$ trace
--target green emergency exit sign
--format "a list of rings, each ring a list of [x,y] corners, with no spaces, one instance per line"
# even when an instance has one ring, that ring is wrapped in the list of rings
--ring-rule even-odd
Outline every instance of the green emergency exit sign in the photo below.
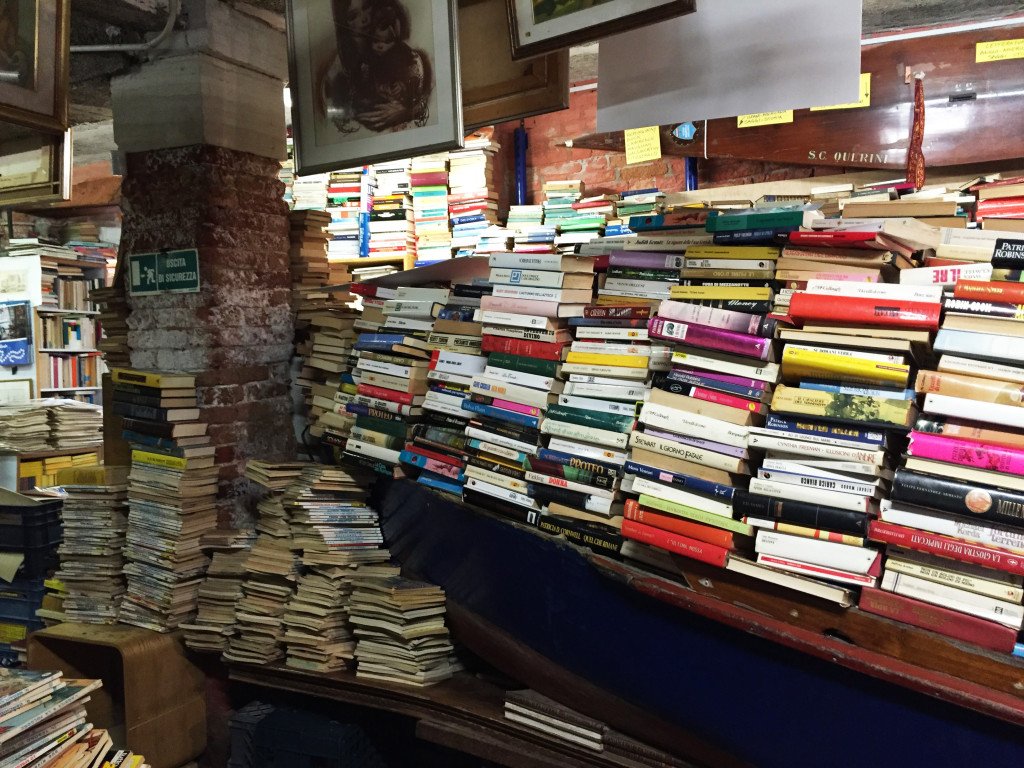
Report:
[[[194,293],[200,290],[198,259],[198,251],[194,249],[154,253],[129,255],[130,294],[135,295],[142,295],[173,292],[178,293]]]

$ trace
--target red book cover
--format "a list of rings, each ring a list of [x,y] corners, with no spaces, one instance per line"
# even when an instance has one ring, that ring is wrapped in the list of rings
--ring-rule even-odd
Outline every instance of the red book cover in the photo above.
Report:
[[[623,519],[621,532],[624,537],[648,544],[688,557],[723,568],[728,560],[729,550],[725,548],[628,519]]]
[[[601,207],[612,208],[612,201],[606,200],[593,200],[595,201],[578,202],[572,204],[572,208],[578,210]]]
[[[428,172],[411,174],[410,181],[412,187],[429,186],[438,186],[447,185],[448,179],[448,171],[439,171],[437,172]]]
[[[1017,634],[1016,630],[996,623],[879,589],[865,586],[862,591],[858,607],[864,611],[899,621],[998,652],[1009,653],[1013,651]]]
[[[405,444],[404,450],[438,462],[459,467],[463,462],[457,458],[424,448],[414,443]]]
[[[1019,304],[1024,303],[1024,284],[986,281],[958,280],[954,286],[954,298],[971,299],[982,299]]]
[[[1024,217],[1024,197],[1007,197],[981,200],[977,204],[976,217],[979,221],[986,217],[1005,218],[1017,218]]]
[[[534,357],[545,360],[562,361],[562,351],[566,345],[557,343],[541,342],[505,337],[494,336],[484,334],[482,338],[481,351],[486,352],[497,352],[528,357]]]
[[[648,305],[610,305],[606,306],[596,305],[588,305],[583,308],[583,317],[597,319],[646,319],[652,317],[652,307]]]
[[[797,231],[789,234],[789,242],[794,245],[813,246],[849,247],[885,250],[885,247],[878,242],[876,232],[865,232],[842,230],[830,230],[828,231]]]
[[[820,320],[839,321],[853,325],[865,325],[934,330],[938,329],[941,304],[866,297],[824,295],[796,293],[792,296],[789,315],[796,321]]]
[[[926,267],[949,266],[958,266],[973,263],[965,261],[952,259],[941,258],[930,256],[926,256],[923,261],[923,266]]]
[[[927,552],[960,561],[974,563],[1012,574],[1024,575],[1024,557],[1011,551],[973,543],[964,540],[896,525],[879,520],[871,520],[868,536],[871,540],[896,545],[913,550]]]
[[[448,198],[449,204],[456,204],[470,201],[489,200],[495,200],[494,194],[488,188],[485,187],[474,190],[463,191],[458,193],[449,193]]]
[[[610,254],[602,254],[594,257],[594,267],[595,271],[606,271],[609,266]]]
[[[979,183],[971,186],[969,191],[977,191],[984,188],[991,188],[1003,186],[1020,183],[1024,183],[1024,176],[1018,176],[987,182]]]
[[[356,393],[408,405],[412,405],[416,396],[411,393],[406,393],[366,384],[359,384]]]
[[[732,532],[690,521],[673,515],[665,514],[643,507],[634,499],[627,499],[625,503],[624,517],[629,520],[683,536],[705,542],[726,549],[731,550],[736,548],[734,536]]]

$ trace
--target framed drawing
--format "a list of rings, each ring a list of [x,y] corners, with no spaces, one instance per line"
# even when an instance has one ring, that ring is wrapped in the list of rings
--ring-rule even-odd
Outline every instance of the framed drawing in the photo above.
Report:
[[[463,140],[455,0],[288,0],[288,34],[293,137],[297,176],[459,148]]]
[[[71,131],[53,133],[33,129],[0,120],[0,165],[3,169],[0,179],[0,206],[70,199],[71,179]]]
[[[19,403],[27,403],[33,399],[33,383],[31,379],[0,379],[0,405]]]
[[[61,132],[67,128],[68,118],[67,100],[69,76],[70,0],[0,0],[0,118],[38,129]]]
[[[32,316],[31,303],[27,301],[0,301],[0,366],[13,367],[28,365],[32,363]]]
[[[567,108],[569,101],[569,51],[561,50],[528,59],[513,60],[512,56],[506,0],[459,0],[458,16],[464,124],[467,131],[484,126]]]
[[[507,0],[511,34],[513,58],[519,59],[584,43],[677,16],[694,12],[696,0]]]

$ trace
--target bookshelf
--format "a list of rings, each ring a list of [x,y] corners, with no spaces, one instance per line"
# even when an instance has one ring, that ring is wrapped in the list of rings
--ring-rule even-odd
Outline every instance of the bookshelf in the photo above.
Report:
[[[94,447],[69,450],[58,450],[12,453],[0,453],[0,487],[15,491],[28,491],[37,484],[42,485],[46,482],[35,482],[40,478],[33,467],[36,463],[43,476],[55,473],[55,469],[51,472],[47,473],[47,462],[52,466],[64,462],[56,462],[52,460],[80,456],[95,455],[98,461],[103,461],[103,446],[101,442]]]

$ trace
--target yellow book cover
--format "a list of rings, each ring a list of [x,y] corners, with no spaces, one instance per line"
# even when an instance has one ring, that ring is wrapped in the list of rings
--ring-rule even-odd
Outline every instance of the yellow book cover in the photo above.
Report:
[[[637,355],[620,355],[569,351],[565,362],[572,364],[595,365],[602,365],[620,367],[648,369],[649,357]]]
[[[772,297],[772,292],[771,288],[754,287],[707,286],[672,286],[670,290],[670,298],[674,300],[737,300],[770,301]]]
[[[598,306],[629,305],[652,305],[659,304],[662,299],[643,299],[635,297],[631,297],[612,295],[600,295],[595,299],[594,304]]]
[[[723,269],[683,268],[678,275],[682,279],[709,279],[748,280],[770,280],[775,279],[775,272],[770,270],[746,269]]]
[[[744,246],[740,245],[732,246],[723,245],[704,244],[688,246],[685,253],[686,259],[719,259],[742,260],[778,260],[781,248],[768,246]]]
[[[187,459],[157,453],[153,453],[136,449],[132,451],[132,461],[138,463],[178,470],[185,470],[187,467]]]
[[[883,384],[906,388],[910,372],[910,365],[883,362],[857,357],[797,348],[787,345],[782,356],[781,367],[783,378],[790,381],[806,378],[833,380],[852,383]]]
[[[902,400],[855,395],[850,395],[784,386],[776,388],[770,408],[775,412],[839,419],[867,423],[908,426],[916,416],[916,404],[911,400]]]
[[[139,386],[158,388],[187,388],[195,386],[195,376],[188,374],[166,373],[115,368],[111,370],[112,379],[115,383],[132,384]]]
[[[57,484],[62,486],[69,485],[102,486],[125,484],[129,467],[123,466],[116,466],[94,465],[95,466],[73,467],[60,469],[57,473]]]
[[[23,478],[37,477],[43,473],[43,461],[32,461],[28,462],[22,461],[19,466],[19,476]]]

